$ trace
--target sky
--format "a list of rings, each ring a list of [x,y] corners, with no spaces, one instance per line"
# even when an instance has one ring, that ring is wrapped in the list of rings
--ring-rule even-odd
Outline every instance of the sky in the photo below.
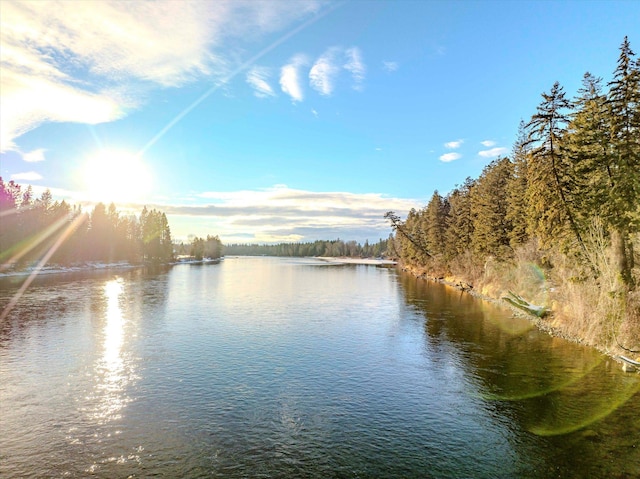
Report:
[[[340,2],[314,0],[278,1],[102,1],[94,0],[17,2],[2,0],[0,4],[0,177],[33,187],[36,195],[49,188],[55,198],[91,209],[96,202],[115,203],[123,213],[140,211],[144,205],[166,212],[174,239],[186,241],[193,236],[219,235],[224,243],[267,243],[340,239],[372,242],[388,236],[391,230],[382,215],[391,210],[401,215],[425,206],[436,189],[443,196],[469,177],[476,178],[493,159],[510,153],[521,120],[528,121],[542,98],[557,80],[573,98],[586,71],[610,81],[625,34],[633,50],[640,52],[640,1],[454,1],[359,0]]]

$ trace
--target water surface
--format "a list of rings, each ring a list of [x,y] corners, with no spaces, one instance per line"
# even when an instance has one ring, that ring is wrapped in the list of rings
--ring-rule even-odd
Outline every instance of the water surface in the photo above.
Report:
[[[158,271],[118,271],[42,277],[32,284],[0,328],[0,477],[342,477],[525,478],[640,477],[640,376],[622,373],[616,363],[593,351],[538,332],[527,320],[512,317],[509,311],[438,284],[428,283],[386,268],[330,264],[312,259],[229,258],[215,265],[181,265]],[[0,282],[0,305],[6,304],[19,287],[15,278]]]

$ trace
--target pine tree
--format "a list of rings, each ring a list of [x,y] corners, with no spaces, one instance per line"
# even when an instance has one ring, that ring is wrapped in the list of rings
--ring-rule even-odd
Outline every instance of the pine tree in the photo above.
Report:
[[[631,285],[632,281],[631,270],[633,266],[633,253],[629,233],[640,231],[640,68],[636,62],[627,37],[625,37],[620,49],[620,55],[613,79],[609,84],[610,88],[607,101],[610,111],[610,139],[612,154],[611,166],[613,181],[611,194],[616,216],[611,218],[613,226],[613,242],[616,246],[620,272],[626,284]]]
[[[561,143],[569,118],[567,112],[571,107],[571,103],[566,98],[562,87],[556,81],[549,93],[542,93],[543,101],[537,108],[537,112],[526,126],[528,133],[528,145],[531,145],[530,161],[527,170],[528,233],[540,239],[542,244],[547,246],[561,238],[568,239],[569,232],[583,249],[584,245],[574,217],[571,205],[571,193],[570,189],[571,179],[570,169],[565,156],[561,154]]]
[[[426,207],[422,212],[420,224],[423,237],[423,242],[426,246],[427,250],[434,254],[442,254],[445,250],[446,241],[445,237],[447,225],[447,220],[449,205],[436,190],[433,194],[431,199]]]
[[[474,186],[471,198],[471,212],[473,219],[472,245],[475,252],[485,255],[493,255],[500,258],[504,258],[510,254],[509,241],[510,223],[507,218],[507,185],[512,175],[512,164],[508,158],[498,158],[485,167],[481,175]]]
[[[473,228],[473,217],[471,211],[471,193],[476,181],[468,177],[463,185],[454,189],[448,196],[449,210],[448,221],[446,231],[446,242],[447,246],[446,250],[449,257],[454,257],[463,253],[471,247]]]
[[[527,167],[530,160],[530,147],[527,142],[526,124],[521,120],[518,131],[518,135],[513,147],[511,161],[513,165],[513,173],[506,186],[507,190],[506,201],[507,206],[506,219],[512,226],[508,234],[509,238],[509,242],[512,248],[524,243],[528,240],[527,225],[527,210],[526,203],[527,181]]]
[[[571,117],[566,136],[565,150],[573,170],[573,180],[572,185],[576,223],[582,232],[587,229],[592,218],[597,215],[608,223],[616,214],[610,194],[614,184],[611,160],[612,160],[609,135],[610,125],[610,117],[607,112],[606,99],[602,92],[601,80],[587,72],[583,78],[582,87],[574,104],[575,110]]]

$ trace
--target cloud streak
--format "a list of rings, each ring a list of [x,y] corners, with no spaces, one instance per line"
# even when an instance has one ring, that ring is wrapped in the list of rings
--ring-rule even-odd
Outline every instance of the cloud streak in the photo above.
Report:
[[[309,72],[309,79],[311,87],[324,96],[330,96],[334,89],[336,79],[339,73],[340,69],[336,64],[336,57],[339,53],[339,49],[336,47],[332,47],[317,59]]]
[[[254,89],[254,95],[260,98],[272,97],[275,96],[275,92],[268,82],[270,75],[270,70],[265,67],[254,67],[246,74],[246,81]]]
[[[310,86],[320,94],[324,96],[330,96],[334,91],[336,83],[341,72],[346,71],[350,73],[352,84],[352,88],[357,91],[361,91],[366,75],[366,67],[362,59],[362,53],[358,47],[352,47],[345,49],[335,46],[326,50],[314,63],[309,72],[309,78]]]
[[[362,58],[361,50],[357,47],[352,47],[345,50],[346,62],[343,67],[351,73],[354,84],[353,85],[353,90],[361,91],[363,87],[362,84],[364,81],[366,72],[366,68]]]
[[[282,2],[127,2],[113,1],[91,2],[4,2],[2,9],[3,24],[0,30],[0,45],[2,72],[0,88],[0,113],[2,119],[0,151],[17,149],[14,139],[45,122],[66,121],[93,124],[116,120],[138,106],[133,93],[152,88],[177,87],[204,77],[222,79],[234,69],[235,53],[222,48],[229,45],[228,40],[249,41],[263,34],[274,32],[301,18],[318,12],[321,3],[314,0],[296,2],[296,9]]]

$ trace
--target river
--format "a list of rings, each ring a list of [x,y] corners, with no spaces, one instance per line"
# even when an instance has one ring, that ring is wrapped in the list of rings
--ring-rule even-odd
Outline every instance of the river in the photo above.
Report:
[[[622,372],[619,364],[595,351],[539,332],[528,320],[514,317],[510,311],[439,284],[425,282],[387,267],[335,264],[313,259],[253,258],[238,257],[207,265],[181,265],[155,270],[119,270],[40,276],[29,286],[0,326],[0,477],[137,477],[412,478],[640,478],[640,375]],[[0,307],[4,307],[18,291],[23,278],[0,279]]]

